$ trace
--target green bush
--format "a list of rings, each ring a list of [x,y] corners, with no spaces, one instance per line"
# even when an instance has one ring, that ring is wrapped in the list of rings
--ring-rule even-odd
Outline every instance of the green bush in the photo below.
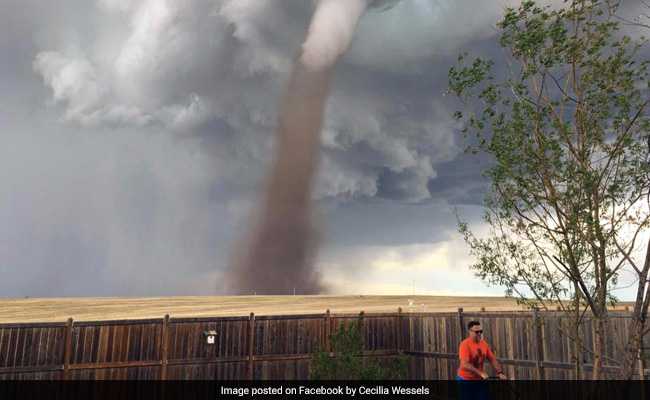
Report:
[[[378,360],[365,357],[362,357],[363,343],[358,321],[346,326],[340,326],[338,331],[330,336],[330,340],[332,347],[333,356],[330,356],[329,352],[321,350],[312,355],[310,367],[310,379],[315,380],[385,380],[406,379],[407,363],[406,357],[400,356],[390,360],[382,365]]]

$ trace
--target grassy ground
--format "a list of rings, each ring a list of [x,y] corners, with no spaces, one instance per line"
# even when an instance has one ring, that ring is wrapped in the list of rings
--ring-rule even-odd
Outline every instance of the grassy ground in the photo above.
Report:
[[[167,314],[173,317],[204,316],[242,316],[253,312],[257,315],[275,315],[323,313],[329,308],[332,313],[385,312],[396,312],[399,306],[406,312],[456,311],[459,306],[468,311],[478,310],[482,307],[492,311],[521,309],[514,300],[495,297],[449,297],[427,296],[216,296],[210,297],[115,298],[56,298],[0,299],[0,322],[65,321],[69,316],[77,320],[97,320],[159,318]]]
[[[58,298],[0,299],[0,323],[21,322],[45,322],[64,321],[71,317],[78,321],[127,319],[162,318],[166,313],[173,317],[219,316],[245,316],[252,312],[258,315],[279,315],[324,313],[328,308],[333,313],[358,313],[396,312],[399,306],[406,312],[452,312],[463,306],[465,311],[478,311],[483,306],[488,311],[524,310],[514,300],[497,297],[453,297],[431,296],[215,296],[211,297],[112,298]]]

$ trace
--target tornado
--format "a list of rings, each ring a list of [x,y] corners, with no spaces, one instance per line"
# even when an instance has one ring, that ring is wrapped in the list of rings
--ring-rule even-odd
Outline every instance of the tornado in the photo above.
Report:
[[[314,262],[318,240],[317,230],[313,221],[311,195],[319,157],[320,137],[330,82],[335,65],[351,44],[358,21],[369,7],[384,10],[395,4],[396,0],[318,0],[314,13],[299,56],[295,62],[281,106],[276,137],[276,152],[266,185],[266,190],[254,221],[250,236],[234,251],[234,260],[224,279],[225,292],[233,294],[318,294],[323,292],[320,276],[314,268]]]

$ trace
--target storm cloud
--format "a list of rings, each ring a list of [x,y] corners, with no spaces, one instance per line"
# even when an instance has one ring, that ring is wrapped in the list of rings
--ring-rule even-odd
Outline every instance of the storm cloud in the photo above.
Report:
[[[11,278],[0,280],[0,296],[213,294],[229,260],[233,241],[242,235],[272,157],[280,99],[314,10],[312,0],[113,0],[48,2],[7,0],[0,7],[0,229],[0,273]],[[318,264],[324,277],[337,271],[328,288],[335,292],[351,286],[344,279],[355,279],[370,267],[368,248],[427,244],[454,247],[447,255],[466,265],[454,227],[453,208],[459,205],[478,208],[485,184],[479,173],[487,161],[462,155],[463,144],[451,115],[458,105],[445,95],[447,71],[460,51],[473,50],[498,57],[494,25],[508,1],[482,2],[478,13],[476,1],[404,0],[386,12],[371,11],[361,19],[351,48],[335,70],[322,133],[320,169],[313,196],[317,201],[326,243]],[[354,265],[354,253],[364,265]]]

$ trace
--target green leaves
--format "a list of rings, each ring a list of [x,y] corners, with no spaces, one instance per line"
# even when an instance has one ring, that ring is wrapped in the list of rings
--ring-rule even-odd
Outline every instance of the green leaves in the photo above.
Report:
[[[476,137],[468,151],[488,153],[495,162],[484,174],[491,180],[491,188],[485,199],[487,221],[493,229],[486,239],[475,238],[466,224],[459,222],[459,229],[477,260],[473,268],[478,276],[493,284],[504,286],[509,294],[534,297],[539,301],[569,295],[578,283],[586,300],[604,302],[621,269],[629,265],[625,255],[632,251],[634,242],[625,239],[629,233],[645,229],[650,221],[647,208],[640,214],[635,204],[648,195],[650,184],[646,138],[650,137],[648,60],[641,58],[641,44],[620,33],[617,18],[611,14],[617,8],[598,0],[566,0],[564,8],[541,7],[534,1],[523,1],[518,8],[508,8],[498,26],[501,33],[499,42],[509,57],[498,69],[492,61],[463,54],[449,72],[449,87],[467,106],[453,116],[464,124],[463,135]],[[504,71],[496,78],[494,69]]]
[[[382,364],[375,359],[361,357],[363,353],[363,344],[359,322],[353,322],[347,326],[343,325],[339,326],[339,330],[330,336],[333,354],[332,358],[327,351],[320,351],[313,354],[310,366],[310,379],[315,380],[377,380],[402,379],[406,377],[407,366],[405,357],[399,357],[388,361]]]

